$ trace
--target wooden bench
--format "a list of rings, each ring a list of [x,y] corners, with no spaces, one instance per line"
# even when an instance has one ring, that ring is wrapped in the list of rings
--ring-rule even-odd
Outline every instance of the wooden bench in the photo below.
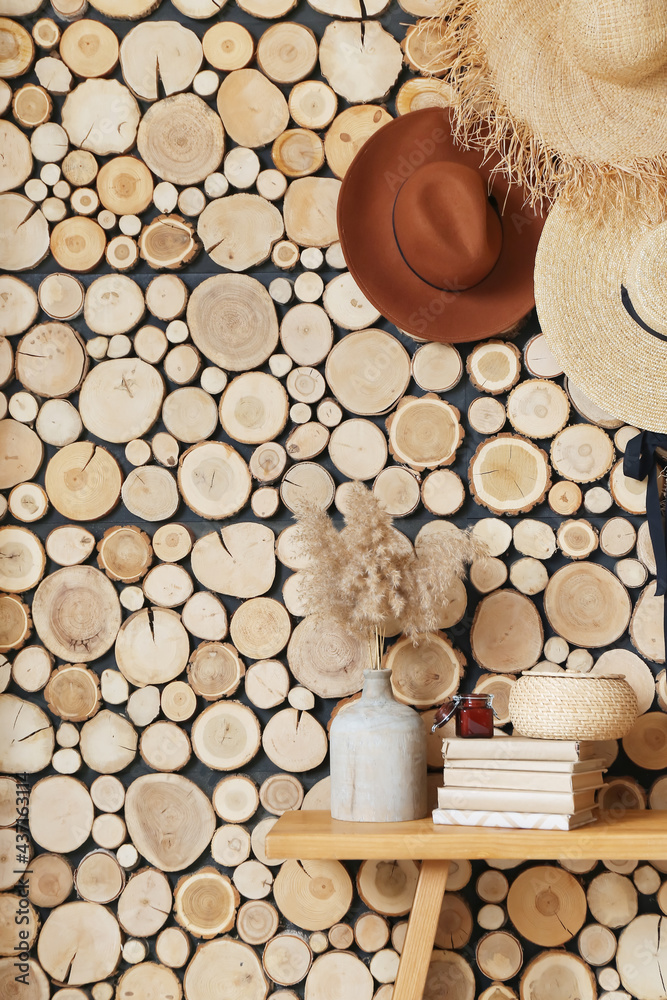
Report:
[[[663,818],[662,811],[620,811],[607,814],[593,824],[569,832],[435,826],[430,818],[410,822],[379,824],[334,821],[328,812],[316,811],[286,812],[267,835],[266,849],[269,856],[304,860],[313,859],[362,860],[367,859],[415,860],[422,862],[392,1000],[419,1000],[423,993],[448,874],[449,862],[455,859],[509,859],[548,860],[586,858],[667,859],[667,812]]]

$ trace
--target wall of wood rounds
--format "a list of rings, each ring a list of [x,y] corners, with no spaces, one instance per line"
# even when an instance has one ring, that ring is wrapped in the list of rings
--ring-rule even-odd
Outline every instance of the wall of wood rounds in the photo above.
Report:
[[[447,84],[421,75],[424,35],[407,26],[430,9],[429,1],[348,0],[130,0],[0,0],[0,335],[0,650],[0,995],[31,998],[193,1000],[390,999],[417,872],[414,863],[284,862],[266,859],[263,838],[283,809],[327,807],[327,724],[338,702],[360,690],[363,661],[358,648],[338,627],[301,620],[291,510],[304,490],[338,515],[349,479],[362,478],[385,500],[407,538],[422,545],[446,518],[481,533],[491,548],[443,612],[442,631],[416,650],[396,636],[389,642],[396,692],[431,720],[434,708],[456,690],[492,690],[505,720],[508,690],[521,669],[622,672],[636,689],[642,714],[630,737],[599,748],[610,765],[602,803],[610,809],[666,807],[667,701],[662,630],[642,488],[622,476],[622,454],[632,432],[582,398],[555,367],[533,318],[510,339],[464,350],[416,343],[381,318],[348,276],[336,239],[335,206],[340,179],[363,140],[392,116],[449,99]],[[553,1000],[663,996],[665,864],[564,858],[559,865],[457,863],[453,867],[425,998]],[[29,947],[28,992],[14,981],[16,947]],[[440,782],[440,740],[430,741],[432,793]]]

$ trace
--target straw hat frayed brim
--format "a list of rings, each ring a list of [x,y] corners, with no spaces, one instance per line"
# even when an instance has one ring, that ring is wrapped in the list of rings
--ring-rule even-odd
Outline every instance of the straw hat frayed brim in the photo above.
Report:
[[[617,213],[607,219],[604,226],[596,225],[595,219],[557,204],[549,214],[542,233],[535,264],[535,299],[540,326],[549,346],[568,376],[592,401],[631,425],[661,433],[667,432],[667,343],[646,331],[631,318],[623,305],[621,292],[635,247],[650,227],[638,220],[629,221]]]
[[[562,36],[567,27],[562,20],[568,6],[559,0],[441,0],[439,16],[421,21],[418,29],[426,33],[425,46],[432,46],[434,62],[447,64],[458,99],[454,117],[458,138],[467,144],[499,153],[507,176],[527,189],[532,204],[557,197],[581,204],[593,200],[600,213],[614,206],[630,211],[640,206],[650,211],[667,199],[667,61],[649,74],[619,83],[590,74],[564,48]],[[618,45],[632,51],[635,27],[632,17],[627,16],[627,38],[616,39]]]

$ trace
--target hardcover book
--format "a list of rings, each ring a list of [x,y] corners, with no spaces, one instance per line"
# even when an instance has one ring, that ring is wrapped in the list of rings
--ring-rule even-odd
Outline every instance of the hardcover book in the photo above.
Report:
[[[592,758],[579,761],[525,760],[507,759],[503,760],[497,759],[452,758],[448,757],[445,767],[447,773],[459,770],[516,771],[538,771],[542,773],[558,773],[575,774],[605,770],[605,761],[600,758]]]
[[[563,792],[512,790],[501,788],[438,788],[438,808],[464,810],[475,809],[479,810],[527,812],[531,813],[570,814],[595,806],[595,788],[574,792]]]
[[[577,761],[595,757],[596,741],[587,741],[540,739],[518,736],[496,736],[492,738],[475,740],[458,738],[444,738],[443,743],[443,756],[446,762],[450,759],[513,760],[532,760]]]
[[[593,770],[581,773],[564,773],[523,770],[517,771],[507,769],[501,770],[478,768],[462,768],[452,769],[444,767],[444,784],[446,788],[487,789],[511,789],[542,792],[575,792],[587,789],[597,789],[603,785],[603,771]]]
[[[446,826],[469,826],[505,828],[552,830],[570,830],[589,824],[597,818],[595,810],[586,810],[568,815],[540,813],[500,812],[475,810],[435,809],[432,813],[434,824]]]

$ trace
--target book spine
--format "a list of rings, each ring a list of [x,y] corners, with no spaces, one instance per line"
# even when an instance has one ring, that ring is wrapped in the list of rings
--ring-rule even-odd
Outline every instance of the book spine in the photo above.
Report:
[[[571,830],[594,821],[596,817],[594,812],[587,810],[577,815],[567,815],[536,813],[527,813],[434,809],[432,815],[435,825],[489,827],[511,829]]]
[[[485,770],[480,768],[474,769],[452,769],[444,767],[444,785],[448,788],[483,789],[505,789],[542,792],[562,792],[571,793],[601,787],[603,780],[602,771],[593,771],[581,774],[559,773],[555,772],[545,773],[537,771]]]
[[[577,761],[582,759],[582,746],[579,741],[529,740],[524,741],[510,737],[480,740],[454,740],[444,739],[443,744],[443,756],[445,760],[466,758],[475,759]]]
[[[586,791],[577,793],[528,791],[499,789],[461,788],[438,788],[438,804],[440,808],[514,811],[521,812],[538,812],[568,814],[584,808],[590,808],[595,798],[594,791]]]
[[[445,771],[452,772],[465,769],[486,770],[496,773],[501,773],[505,771],[524,772],[537,771],[541,773],[578,774],[596,771],[606,771],[604,759],[592,758],[581,761],[525,760],[506,760],[466,758],[454,759],[448,757],[445,763]]]

